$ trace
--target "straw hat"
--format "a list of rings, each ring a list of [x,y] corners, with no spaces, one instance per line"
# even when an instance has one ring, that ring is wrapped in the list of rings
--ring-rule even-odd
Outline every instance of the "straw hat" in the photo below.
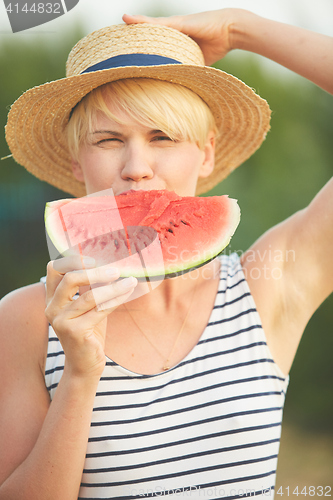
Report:
[[[11,106],[6,127],[6,139],[15,160],[37,177],[77,197],[86,195],[84,184],[75,179],[72,173],[70,157],[67,145],[65,130],[72,109],[85,95],[98,86],[117,80],[138,77],[158,79],[181,84],[198,94],[212,110],[220,134],[216,149],[216,167],[208,178],[198,180],[197,195],[210,190],[256,151],[262,143],[269,128],[270,112],[268,104],[238,79],[222,71],[204,65],[203,55],[199,47],[192,39],[176,30],[158,25],[140,24],[135,25],[116,25],[95,31],[78,42],[69,54],[66,77],[28,90]]]

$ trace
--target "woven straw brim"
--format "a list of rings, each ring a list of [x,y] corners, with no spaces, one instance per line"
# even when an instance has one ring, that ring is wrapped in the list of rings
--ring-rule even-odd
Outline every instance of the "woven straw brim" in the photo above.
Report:
[[[36,87],[26,92],[13,104],[9,113],[6,128],[6,139],[15,160],[35,176],[76,197],[84,196],[86,192],[83,184],[75,179],[72,173],[70,155],[68,149],[65,130],[72,109],[85,95],[98,86],[117,80],[131,78],[152,78],[180,84],[197,93],[207,104],[213,112],[219,135],[216,146],[215,169],[208,178],[199,179],[196,194],[201,194],[211,189],[225,178],[256,151],[262,143],[269,129],[270,111],[268,104],[240,80],[220,70],[202,66],[166,64],[157,66],[139,67],[134,66],[103,70],[65,78]]]

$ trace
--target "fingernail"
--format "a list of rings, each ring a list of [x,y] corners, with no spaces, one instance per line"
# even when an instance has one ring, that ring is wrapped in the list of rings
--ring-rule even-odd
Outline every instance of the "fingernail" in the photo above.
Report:
[[[126,289],[133,287],[136,283],[137,281],[134,277],[131,277],[123,279],[120,283],[121,288]]]
[[[119,275],[119,270],[116,268],[109,268],[105,270],[105,273],[106,277],[111,278],[116,276]]]
[[[95,259],[90,257],[84,257],[82,260],[84,266],[91,267],[95,266]]]

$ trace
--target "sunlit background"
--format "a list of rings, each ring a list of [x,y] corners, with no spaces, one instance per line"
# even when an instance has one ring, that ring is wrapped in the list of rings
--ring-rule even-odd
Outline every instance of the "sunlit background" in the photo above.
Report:
[[[313,85],[272,63],[251,54],[234,51],[216,66],[242,79],[267,99],[272,109],[272,128],[262,148],[249,160],[209,194],[227,194],[238,199],[242,212],[242,221],[228,251],[244,251],[266,230],[305,206],[332,175],[333,157],[333,98]],[[123,13],[157,15],[192,13],[224,7],[247,8],[260,15],[333,36],[333,0],[240,0],[228,1],[208,0],[204,2],[197,0],[125,0],[118,2],[111,0],[80,0],[79,4],[67,14],[42,26],[18,33],[12,34],[3,1],[0,5],[0,122],[3,131],[9,106],[25,90],[41,83],[63,77],[66,57],[71,47],[82,36],[105,25],[119,23]],[[289,485],[290,493],[298,486],[300,494],[304,486],[328,486],[332,484],[333,457],[333,399],[332,394],[333,372],[332,354],[333,350],[332,320],[333,301],[331,296],[314,316],[307,327],[292,370],[285,411],[285,419],[278,473],[277,490],[282,486],[285,496]],[[0,161],[0,252],[1,266],[0,297],[14,289],[39,280],[44,275],[48,256],[44,232],[43,217],[45,201],[69,196],[34,178],[11,159]],[[8,148],[1,133],[0,142],[0,157],[9,155]]]

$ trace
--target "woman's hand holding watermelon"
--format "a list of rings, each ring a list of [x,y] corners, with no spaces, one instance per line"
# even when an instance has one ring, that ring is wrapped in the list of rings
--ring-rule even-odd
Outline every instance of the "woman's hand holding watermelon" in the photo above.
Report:
[[[81,377],[100,377],[105,365],[105,354],[104,350],[107,316],[118,306],[126,301],[133,291],[137,283],[135,277],[115,282],[120,277],[117,268],[95,268],[93,259],[83,259],[85,270],[79,257],[66,257],[53,262],[48,263],[46,285],[46,316],[60,340],[66,355],[66,367],[69,373]],[[73,298],[80,289],[80,294],[77,299]],[[92,290],[91,285],[100,285]]]

